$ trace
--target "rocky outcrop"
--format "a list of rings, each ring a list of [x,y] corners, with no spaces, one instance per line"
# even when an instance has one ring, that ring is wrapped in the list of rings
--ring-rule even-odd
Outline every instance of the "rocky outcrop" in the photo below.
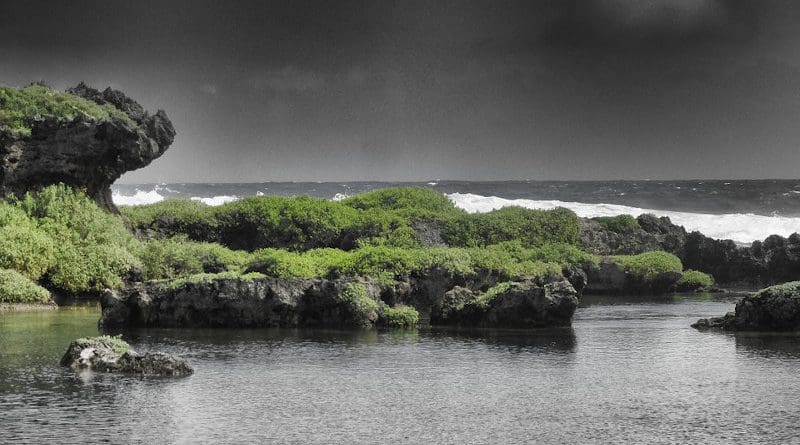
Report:
[[[130,349],[129,345],[118,338],[106,336],[79,339],[72,342],[60,362],[62,366],[69,367],[75,370],[89,370],[97,372],[108,372],[130,374],[162,376],[185,376],[193,373],[193,369],[184,359],[163,353],[154,353],[150,352],[139,354]]]
[[[68,122],[53,116],[33,122],[31,134],[25,135],[0,129],[0,196],[12,193],[19,196],[30,190],[61,182],[71,186],[81,188],[104,208],[115,210],[111,197],[110,185],[126,172],[144,167],[164,153],[171,144],[176,133],[171,122],[162,109],[151,115],[137,103],[119,91],[108,88],[101,92],[82,83],[66,92],[102,104],[110,104],[126,114],[129,119],[100,120],[80,114]]]
[[[516,282],[509,282],[487,299],[476,293],[461,287],[454,288],[446,293],[440,306],[431,315],[431,324],[452,325],[467,327],[517,328],[530,328],[570,326],[573,314],[579,303],[577,293],[569,282],[565,278],[547,279],[532,278]]]
[[[728,285],[763,286],[793,280],[800,276],[800,234],[795,233],[787,238],[774,234],[763,241],[755,241],[749,246],[738,245],[730,240],[717,240],[696,232],[687,233],[683,227],[672,224],[669,218],[644,214],[635,219],[639,226],[612,230],[592,219],[583,219],[580,237],[581,245],[590,252],[600,255],[635,254],[656,250],[668,251],[680,258],[685,268],[710,273],[719,284]]]
[[[109,291],[100,299],[103,313],[100,324],[105,330],[129,326],[194,327],[369,327],[379,324],[385,308],[402,304],[414,307],[434,324],[453,324],[475,326],[520,327],[559,326],[568,325],[578,302],[577,292],[563,276],[546,279],[523,278],[512,284],[510,290],[496,296],[486,305],[474,309],[470,303],[482,292],[464,287],[447,288],[445,279],[434,285],[434,277],[428,277],[428,288],[417,294],[414,290],[418,285],[401,282],[390,285],[359,277],[345,277],[326,279],[233,278],[228,277],[195,282],[152,282],[134,285],[120,291]]]
[[[698,320],[692,327],[702,330],[715,329],[734,331],[800,331],[800,280],[764,289],[753,295],[744,296],[736,305],[735,312],[729,313],[722,317]]]
[[[377,315],[380,287],[372,281],[358,278],[326,279],[225,278],[183,283],[155,282],[137,284],[119,291],[107,291],[101,299],[103,314],[99,324],[105,329],[123,326],[197,327],[292,327],[303,326],[358,327],[373,324],[377,319]]]
[[[587,282],[583,292],[596,295],[616,295],[620,294],[637,295],[658,295],[674,291],[677,283],[683,275],[679,272],[673,271],[664,271],[648,276],[639,275],[626,271],[623,266],[609,258],[602,258],[598,266],[589,268],[587,272]]]

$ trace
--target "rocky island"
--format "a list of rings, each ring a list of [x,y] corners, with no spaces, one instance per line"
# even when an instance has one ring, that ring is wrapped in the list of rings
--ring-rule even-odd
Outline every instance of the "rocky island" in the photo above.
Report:
[[[568,326],[582,294],[657,294],[704,289],[732,284],[765,285],[784,281],[800,272],[800,235],[774,236],[746,247],[688,232],[666,219],[648,215],[585,219],[566,209],[538,210],[510,207],[473,215],[455,207],[446,197],[427,188],[391,188],[362,193],[337,202],[306,197],[253,196],[215,208],[193,201],[169,200],[155,204],[117,209],[110,200],[109,185],[126,171],[143,167],[166,151],[176,133],[163,110],[150,114],[121,92],[110,89],[100,91],[81,84],[60,94],[42,85],[0,89],[0,190],[7,196],[0,209],[0,303],[36,303],[60,296],[98,299],[103,306],[102,326],[247,327],[276,326],[397,327],[424,323],[473,327],[519,327]]]

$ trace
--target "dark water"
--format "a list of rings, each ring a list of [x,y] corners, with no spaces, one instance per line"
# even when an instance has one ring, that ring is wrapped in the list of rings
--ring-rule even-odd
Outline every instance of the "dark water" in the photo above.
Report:
[[[401,332],[272,330],[141,330],[125,336],[139,350],[159,349],[186,356],[196,368],[196,375],[178,380],[73,373],[56,365],[71,338],[96,333],[97,309],[67,309],[56,312],[0,314],[0,441],[10,443],[38,442],[195,443],[797,443],[800,433],[797,416],[800,405],[800,345],[794,336],[739,336],[698,332],[688,327],[695,319],[732,310],[733,302],[705,297],[679,297],[666,301],[586,300],[576,314],[573,328],[530,332],[512,331],[466,332],[427,330]]]
[[[412,183],[376,182],[275,182],[248,184],[117,184],[112,187],[119,195],[132,196],[138,191],[154,191],[166,198],[179,198],[227,196],[243,197],[259,193],[282,196],[308,195],[329,199],[338,195],[350,195],[383,187],[412,185],[430,187],[443,193],[470,193],[485,196],[496,196],[508,199],[553,200],[594,204],[616,204],[648,209],[715,214],[752,213],[758,215],[795,217],[800,215],[800,180],[684,180],[678,181],[503,181],[493,182],[439,181]]]

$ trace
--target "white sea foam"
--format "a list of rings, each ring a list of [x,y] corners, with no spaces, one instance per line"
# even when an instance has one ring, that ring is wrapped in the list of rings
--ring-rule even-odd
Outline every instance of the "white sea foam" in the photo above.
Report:
[[[345,193],[336,193],[334,197],[333,196],[332,201],[341,201],[349,197],[350,196]]]
[[[647,209],[615,204],[593,204],[552,200],[507,199],[492,196],[484,196],[473,194],[454,193],[446,195],[458,207],[471,213],[486,212],[506,206],[517,206],[534,209],[552,209],[558,207],[564,207],[572,210],[581,217],[613,216],[623,214],[630,214],[636,216],[646,213],[669,217],[674,224],[681,225],[688,231],[698,231],[709,237],[732,240],[741,243],[749,243],[755,240],[762,240],[772,234],[787,236],[795,232],[800,232],[800,218],[790,217],[756,215],[751,213],[741,214],[724,214],[720,215]]]
[[[221,196],[205,197],[191,197],[190,199],[194,201],[198,201],[210,206],[217,206],[225,204],[240,199],[236,196],[232,196],[222,195]]]
[[[112,192],[112,201],[117,205],[141,205],[159,202],[165,199],[164,197],[155,190],[147,191],[137,190],[134,195],[123,195],[117,191]]]

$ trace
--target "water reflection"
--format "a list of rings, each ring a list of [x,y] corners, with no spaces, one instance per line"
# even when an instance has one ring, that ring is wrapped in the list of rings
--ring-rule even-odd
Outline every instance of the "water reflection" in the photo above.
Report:
[[[737,353],[767,358],[788,358],[795,359],[800,358],[800,333],[754,333],[740,332],[742,333],[729,334],[735,336],[735,341]]]

